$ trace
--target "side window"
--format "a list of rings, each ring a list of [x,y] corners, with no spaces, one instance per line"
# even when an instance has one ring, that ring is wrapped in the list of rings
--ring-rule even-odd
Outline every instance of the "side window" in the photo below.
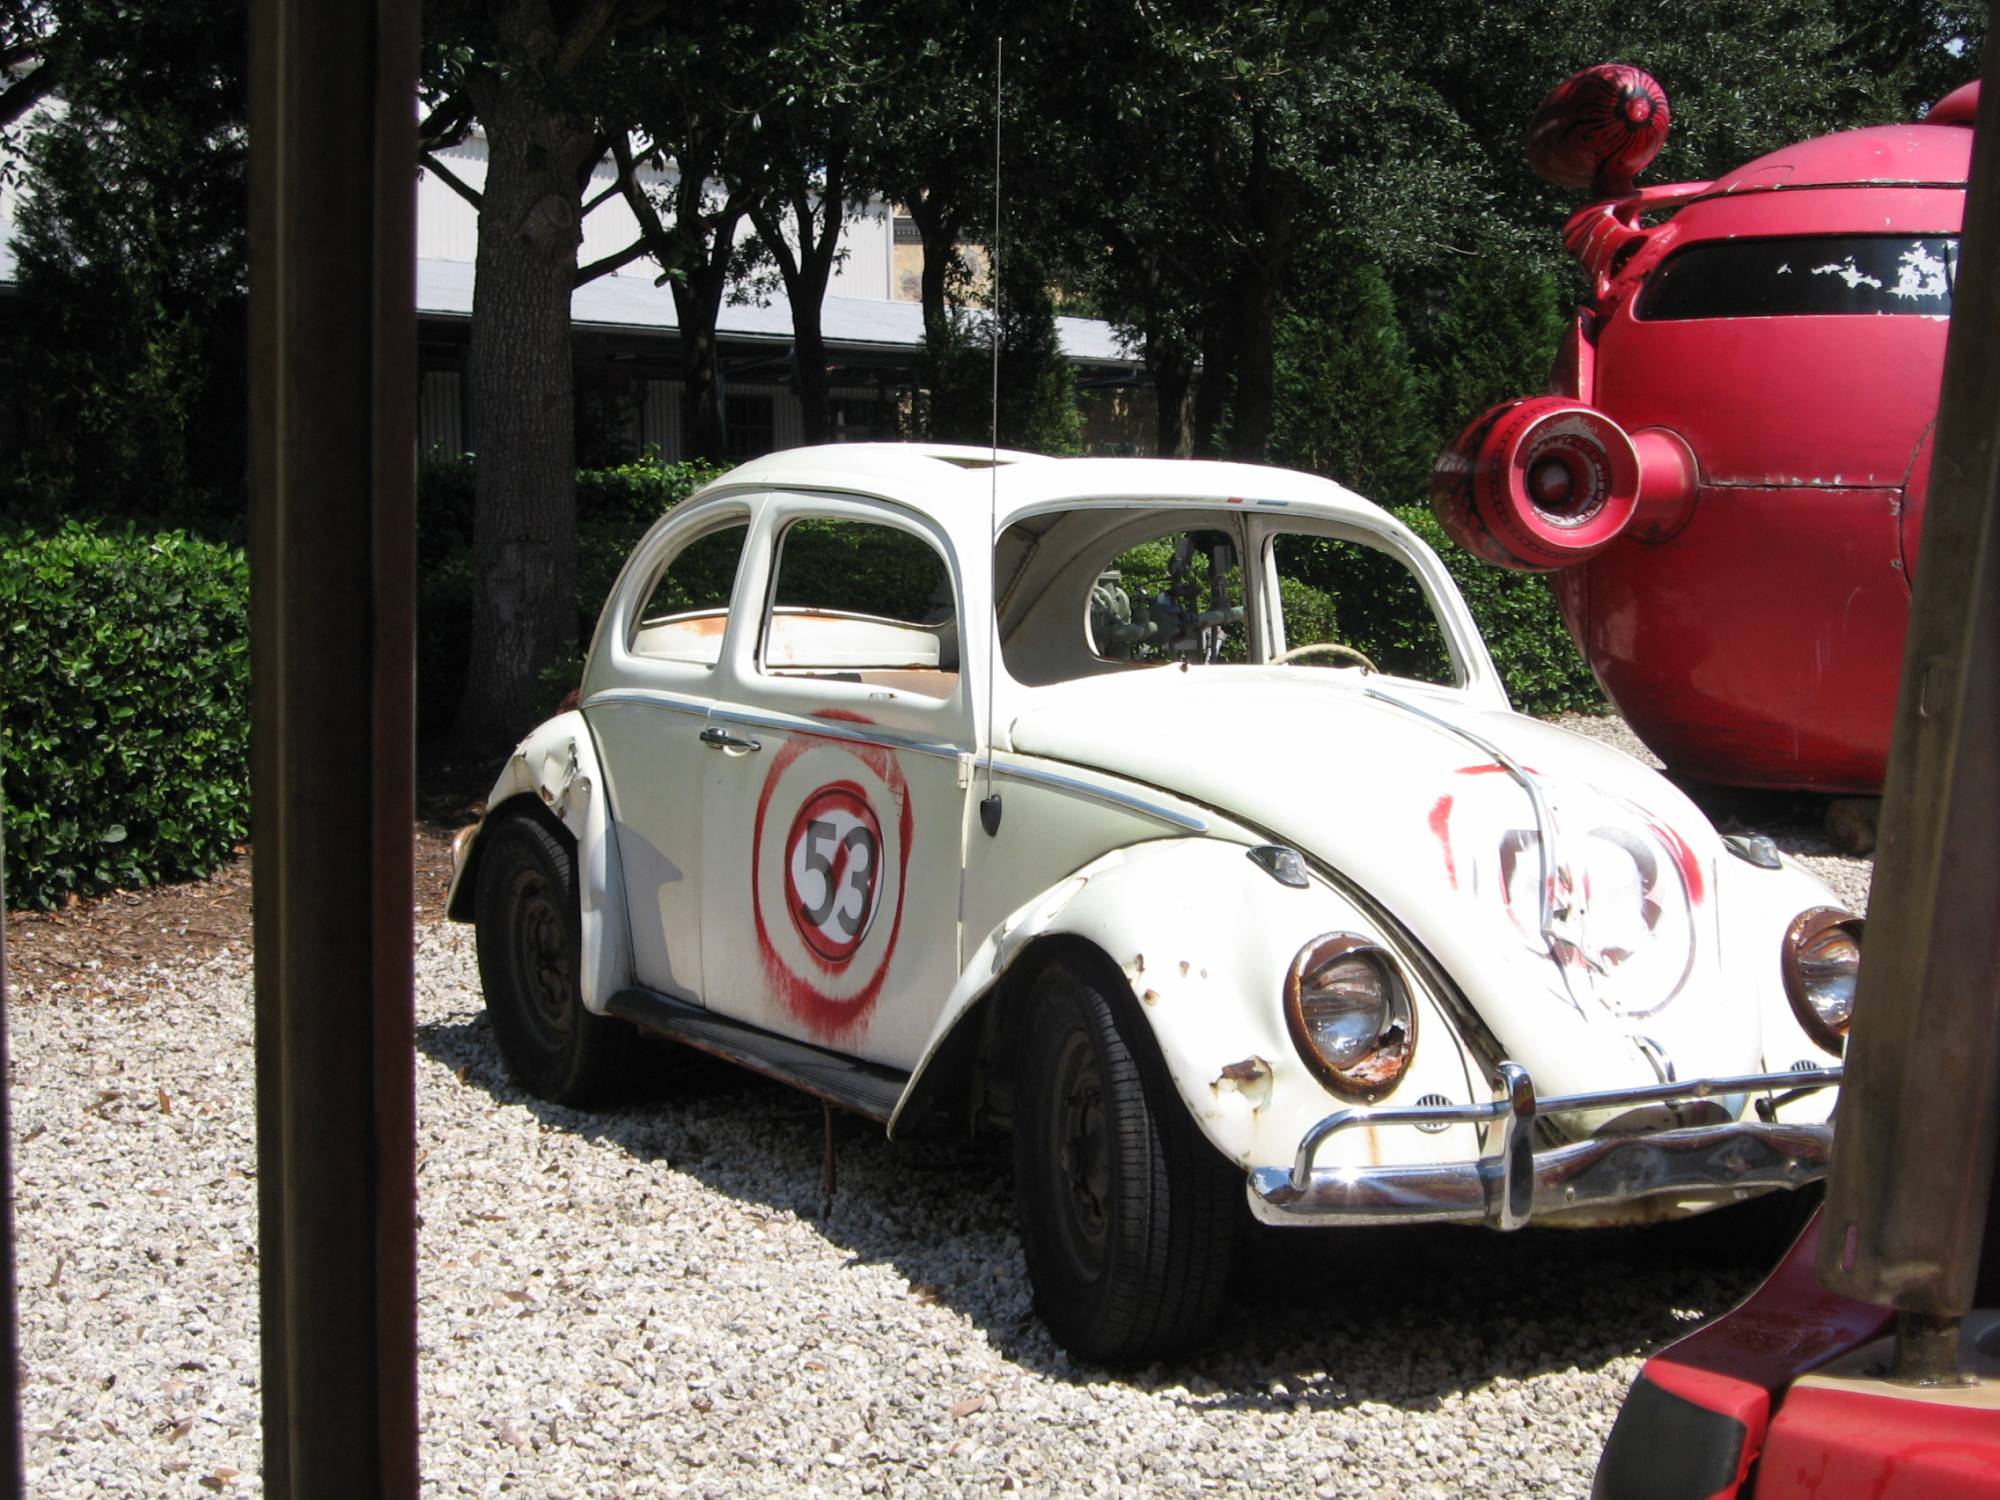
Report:
[[[634,655],[712,667],[720,658],[732,590],[748,532],[746,519],[700,535],[675,554],[652,586],[633,632],[631,648]]]
[[[1116,557],[1092,585],[1087,621],[1091,651],[1106,661],[1155,662],[1188,659],[1205,662],[1242,662],[1248,659],[1241,561],[1234,538],[1220,530],[1195,530],[1165,535],[1134,545]]]
[[[942,699],[952,697],[958,680],[958,625],[950,573],[942,556],[924,538],[891,526],[846,519],[818,518],[795,521],[783,532],[759,661],[771,675],[806,676],[892,687]]]
[[[1331,537],[1286,532],[1272,538],[1285,649],[1299,666],[1354,667],[1358,651],[1383,673],[1443,685],[1459,681],[1446,636],[1420,580],[1400,560],[1383,550]],[[1307,652],[1300,648],[1315,645],[1350,648]]]

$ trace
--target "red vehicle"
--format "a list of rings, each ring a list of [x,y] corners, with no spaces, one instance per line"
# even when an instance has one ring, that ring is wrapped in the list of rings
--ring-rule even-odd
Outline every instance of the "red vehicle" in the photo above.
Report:
[[[1595,1476],[1593,1500],[1964,1500],[2000,1497],[2000,921],[2000,755],[2000,680],[1990,650],[2000,633],[2000,347],[1990,333],[2000,318],[2000,164],[1981,158],[1967,198],[1967,266],[1944,370],[1922,576],[1914,592],[1882,806],[1882,835],[1853,1007],[1826,1199],[1814,1223],[1767,1282],[1735,1310],[1649,1359],[1621,1411]]]
[[[1471,422],[1436,465],[1433,506],[1457,542],[1498,567],[1549,573],[1568,628],[1608,695],[1639,735],[1674,771],[1719,784],[1865,794],[1881,791],[1908,615],[1964,205],[1977,84],[1949,94],[1922,122],[1841,132],[1772,152],[1712,182],[1633,186],[1665,139],[1670,107],[1658,84],[1638,69],[1607,65],[1572,76],[1543,102],[1531,131],[1530,160],[1552,182],[1591,189],[1596,199],[1568,220],[1564,241],[1589,274],[1593,295],[1564,341],[1549,395],[1504,403]]]

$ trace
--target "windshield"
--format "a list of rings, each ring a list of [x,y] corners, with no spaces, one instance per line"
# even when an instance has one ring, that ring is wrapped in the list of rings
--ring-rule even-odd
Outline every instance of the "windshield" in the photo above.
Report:
[[[1187,507],[1159,508],[1097,506],[1034,516],[1007,529],[996,546],[996,585],[1004,663],[1017,682],[1039,685],[1149,666],[1259,664],[1377,673],[1445,685],[1463,680],[1434,602],[1406,560],[1353,526],[1288,519],[1283,522]]]

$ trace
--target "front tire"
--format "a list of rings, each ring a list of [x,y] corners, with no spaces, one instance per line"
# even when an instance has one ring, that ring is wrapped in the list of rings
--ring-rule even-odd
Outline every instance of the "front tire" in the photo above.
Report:
[[[553,1103],[581,1106],[605,1102],[623,1090],[633,1037],[623,1024],[585,1009],[580,996],[581,938],[574,861],[568,845],[533,815],[508,817],[489,832],[480,859],[474,908],[479,968],[489,1016],[506,1066],[516,1081],[531,1094]]]
[[[1057,963],[1037,977],[1014,1036],[1014,1147],[1017,1211],[1036,1310],[1059,1345],[1082,1359],[1103,1364],[1138,1364],[1188,1347],[1205,1338],[1219,1312],[1242,1195],[1242,1177],[1201,1135],[1175,1089],[1144,1022],[1133,1016],[1121,1027],[1122,983]]]

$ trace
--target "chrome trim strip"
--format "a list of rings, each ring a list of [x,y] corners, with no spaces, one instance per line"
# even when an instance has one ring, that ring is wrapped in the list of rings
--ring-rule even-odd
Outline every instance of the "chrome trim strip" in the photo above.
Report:
[[[603,689],[578,705],[584,709],[609,705],[627,705],[655,707],[707,715],[711,704],[705,700],[683,698],[660,690],[640,688]]]
[[[1775,1090],[1797,1091],[1839,1086],[1842,1066],[1684,1081],[1537,1099],[1527,1070],[1512,1061],[1498,1065],[1505,1098],[1462,1105],[1343,1109],[1320,1120],[1303,1135],[1292,1168],[1258,1167],[1249,1176],[1253,1210],[1268,1221],[1421,1222],[1435,1219],[1480,1220],[1504,1230],[1521,1227],[1538,1211],[1623,1201],[1662,1192],[1710,1187],[1795,1185],[1823,1174],[1832,1124],[1792,1125],[1743,1121],[1643,1135],[1599,1137],[1539,1154],[1532,1151],[1533,1127],[1540,1115],[1710,1098]],[[1326,1140],[1347,1129],[1406,1124],[1483,1124],[1502,1121],[1498,1153],[1474,1162],[1316,1170],[1316,1156]],[[1759,1142],[1780,1152],[1759,1164],[1750,1161]],[[1700,1170],[1689,1169],[1682,1157],[1701,1159]],[[1583,1186],[1578,1181],[1594,1171],[1599,1175]]]
[[[957,747],[938,743],[904,740],[885,734],[868,732],[865,726],[808,717],[766,714],[704,700],[683,698],[659,690],[643,688],[617,688],[597,692],[580,706],[586,708],[612,704],[647,706],[701,714],[722,723],[735,723],[786,732],[803,733],[873,745],[956,761],[961,752]]]
[[[711,715],[717,722],[739,724],[782,732],[811,735],[873,745],[892,750],[903,751],[956,761],[962,752],[958,747],[937,743],[901,739],[881,732],[869,733],[869,727],[838,721],[799,716],[770,714],[719,704],[712,708]]]
[[[994,774],[1037,783],[1089,797],[1147,815],[1193,833],[1206,833],[1210,825],[1204,820],[1139,796],[1053,772],[997,761],[992,767]]]

